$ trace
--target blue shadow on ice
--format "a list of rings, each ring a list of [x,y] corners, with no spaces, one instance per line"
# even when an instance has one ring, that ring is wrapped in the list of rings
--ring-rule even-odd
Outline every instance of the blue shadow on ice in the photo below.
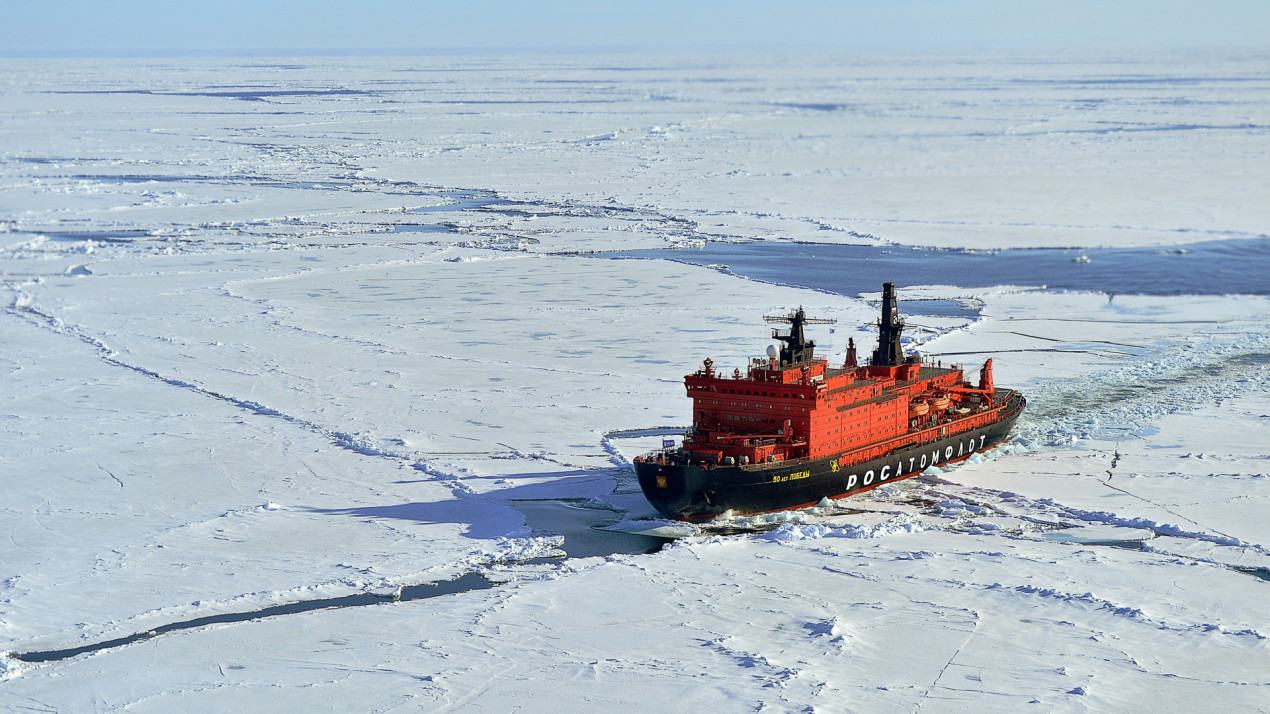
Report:
[[[378,506],[363,506],[330,509],[322,508],[305,508],[311,513],[362,518],[404,520],[426,525],[455,524],[465,526],[462,535],[475,539],[492,539],[509,536],[522,527],[523,516],[508,505],[477,496],[462,495],[450,500],[427,502],[412,502]]]
[[[569,470],[558,472],[534,472],[496,476],[497,480],[512,483],[531,479],[533,483],[526,483],[496,490],[483,495],[458,491],[453,498],[427,502],[420,501],[376,506],[356,506],[345,508],[305,508],[312,513],[352,517],[411,521],[425,525],[456,524],[466,525],[463,536],[475,539],[491,539],[516,535],[525,523],[525,516],[510,501],[575,500],[607,495],[616,486],[612,471]]]
[[[569,558],[657,552],[669,539],[621,531],[608,531],[603,528],[622,519],[624,511],[601,500],[612,492],[616,483],[613,470],[592,471],[572,470],[554,473],[535,472],[498,476],[499,481],[533,479],[532,483],[501,489],[484,495],[459,492],[450,500],[341,508],[306,508],[312,513],[363,518],[410,521],[424,525],[458,524],[466,526],[461,535],[475,539],[495,539],[503,537],[524,537],[526,526],[537,534],[553,534],[565,537],[562,549]]]

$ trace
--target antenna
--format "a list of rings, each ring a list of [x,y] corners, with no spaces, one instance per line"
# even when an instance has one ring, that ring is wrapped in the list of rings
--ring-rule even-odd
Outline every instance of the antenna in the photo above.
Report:
[[[815,343],[805,339],[803,326],[807,324],[836,324],[836,319],[816,318],[807,318],[801,305],[796,311],[787,315],[764,315],[763,320],[769,323],[786,323],[791,325],[789,331],[783,335],[779,329],[773,329],[773,338],[784,343],[779,352],[779,358],[781,366],[789,366],[809,362],[813,359]]]

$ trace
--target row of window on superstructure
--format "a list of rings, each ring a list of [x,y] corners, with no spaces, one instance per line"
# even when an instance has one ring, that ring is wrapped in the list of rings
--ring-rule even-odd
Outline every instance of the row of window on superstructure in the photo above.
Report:
[[[751,395],[752,396],[791,398],[806,398],[806,394],[796,393],[788,393],[778,394],[773,392],[769,392],[724,388],[720,390],[702,385],[696,386],[689,386],[689,389],[719,391],[726,393]]]

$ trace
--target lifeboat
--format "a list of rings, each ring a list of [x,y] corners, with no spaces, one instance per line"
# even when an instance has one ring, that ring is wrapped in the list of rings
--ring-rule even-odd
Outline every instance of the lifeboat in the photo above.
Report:
[[[937,412],[941,412],[947,409],[951,405],[951,401],[949,395],[941,395],[931,401],[931,408]]]
[[[910,405],[909,414],[910,418],[915,418],[924,416],[928,414],[930,407],[926,402],[915,402]]]

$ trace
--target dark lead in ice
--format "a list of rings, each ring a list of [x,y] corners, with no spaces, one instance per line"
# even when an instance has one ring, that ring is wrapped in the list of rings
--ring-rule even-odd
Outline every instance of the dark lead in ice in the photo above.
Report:
[[[174,631],[192,629],[217,624],[234,623],[317,610],[375,605],[389,602],[426,599],[445,595],[493,588],[495,584],[479,573],[470,572],[452,580],[404,587],[390,598],[370,593],[361,593],[342,597],[296,602],[247,612],[212,615],[160,626],[147,631],[79,647],[13,654],[14,659],[26,662],[37,663],[63,660],[83,654],[128,645]]]
[[[64,660],[83,654],[129,645],[171,632],[198,628],[210,625],[235,623],[318,610],[376,605],[392,602],[418,600],[493,588],[496,584],[478,572],[469,572],[452,580],[406,586],[390,596],[368,593],[290,603],[246,612],[216,614],[159,626],[147,631],[82,646],[12,654],[14,658],[23,662],[38,663]],[[542,500],[514,501],[515,507],[523,513],[531,527],[564,536],[563,552],[570,558],[612,555],[617,553],[644,554],[656,552],[671,539],[602,529],[618,519],[616,512],[586,507],[584,499]]]

